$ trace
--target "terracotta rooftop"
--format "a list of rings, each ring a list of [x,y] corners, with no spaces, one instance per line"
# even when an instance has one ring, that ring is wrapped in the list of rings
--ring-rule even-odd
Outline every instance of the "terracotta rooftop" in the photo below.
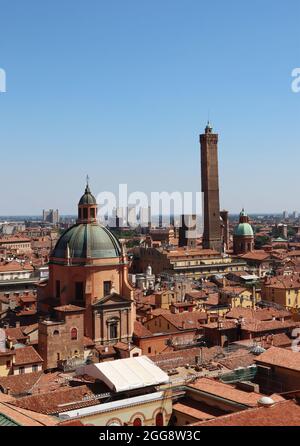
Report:
[[[28,338],[28,336],[24,334],[21,328],[19,327],[9,327],[11,328],[6,328],[5,331],[6,335],[9,340],[24,340]]]
[[[68,305],[58,306],[54,308],[56,311],[65,312],[73,312],[82,311],[85,309],[82,307],[77,306],[70,304]]]
[[[246,319],[244,323],[242,323],[241,328],[246,331],[253,332],[271,332],[275,330],[286,329],[291,329],[297,326],[297,323],[291,320],[286,320],[282,321],[274,320],[264,321],[248,320]]]
[[[268,253],[263,250],[258,250],[250,252],[249,252],[245,254],[238,256],[246,260],[252,260],[261,261],[269,259],[270,256],[269,253]]]
[[[4,393],[9,389],[10,394],[16,396],[29,393],[33,387],[40,378],[43,372],[38,372],[36,373],[28,373],[16,375],[9,375],[4,377],[0,377],[0,388]]]
[[[27,335],[38,329],[38,323],[33,323],[35,324],[25,325],[27,326],[22,326],[21,328],[24,334]]]
[[[279,310],[275,308],[255,309],[246,308],[240,307],[235,307],[225,314],[225,318],[238,319],[240,316],[246,319],[253,319],[257,320],[262,321],[272,320],[273,317],[280,318],[290,318],[292,317],[291,313],[285,310]]]
[[[251,353],[245,350],[241,349],[237,350],[239,351],[234,352],[234,354],[230,355],[230,356],[223,359],[218,360],[219,363],[225,367],[230,370],[232,370],[236,369],[240,367],[248,367],[254,364],[255,360],[255,356]]]
[[[276,347],[271,347],[265,352],[260,355],[256,358],[256,362],[261,363],[267,364],[273,366],[277,366],[295,371],[300,372],[300,352],[296,352],[284,348]]]
[[[0,245],[4,243],[26,243],[31,242],[31,240],[30,238],[20,237],[14,236],[16,237],[6,237],[0,238]]]
[[[145,337],[149,337],[153,336],[152,332],[145,327],[144,325],[137,321],[135,321],[134,324],[134,335],[139,338]]]
[[[87,407],[99,403],[97,399],[88,400],[84,398],[93,395],[93,392],[85,385],[75,387],[67,387],[55,390],[55,391],[39,394],[24,397],[14,401],[11,404],[25,409],[44,414],[54,414],[68,410],[72,410],[81,407]]]
[[[15,407],[8,402],[0,402],[0,413],[7,417],[18,425],[23,426],[53,426],[57,425],[57,421],[55,418],[35,412]]]
[[[173,314],[175,313],[164,313],[160,316],[164,318],[173,325],[179,330],[196,329],[200,327],[207,319],[207,312],[195,311],[193,312],[188,312]]]
[[[224,412],[219,409],[201,402],[195,401],[189,398],[179,399],[181,400],[173,405],[173,410],[192,417],[201,421],[212,419],[216,417],[224,414]]]
[[[253,392],[248,392],[235,388],[232,386],[212,379],[206,378],[200,378],[194,383],[189,385],[188,387],[213,395],[220,397],[227,400],[251,407],[257,406],[259,399],[263,396],[259,393]]]
[[[193,425],[206,426],[299,426],[300,412],[300,406],[291,400],[279,402],[270,407],[259,407],[246,410],[218,417],[212,420],[194,423]]]
[[[164,370],[168,370],[173,368],[185,366],[187,364],[193,365],[196,361],[196,357],[200,357],[202,351],[202,358],[204,362],[212,360],[218,356],[222,352],[222,348],[218,346],[216,346],[209,348],[201,348],[197,347],[164,353],[157,355],[151,356],[151,360]]]
[[[15,349],[15,361],[14,365],[19,366],[27,364],[43,363],[43,360],[34,348],[35,347],[29,346],[24,347]]]
[[[227,330],[236,328],[236,324],[233,320],[219,319],[219,322],[213,322],[209,323],[204,326],[205,329],[214,329]]]
[[[289,275],[276,276],[271,278],[267,278],[264,285],[267,287],[279,289],[296,289],[300,288],[300,276],[297,272],[297,274]]]
[[[26,262],[25,264],[21,264],[21,263],[16,261],[12,261],[10,262],[0,262],[0,272],[18,271],[22,271],[27,270],[33,271],[34,268],[33,267],[30,263]]]
[[[212,249],[204,249],[200,248],[190,249],[178,248],[178,249],[171,251],[165,251],[169,257],[173,258],[171,257],[185,258],[189,256],[199,257],[214,256],[220,257],[220,253],[219,252]]]

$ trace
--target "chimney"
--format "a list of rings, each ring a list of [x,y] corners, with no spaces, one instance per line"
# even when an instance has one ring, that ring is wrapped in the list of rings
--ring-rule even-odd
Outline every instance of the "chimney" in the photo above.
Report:
[[[20,326],[20,321],[16,321],[15,326],[17,328],[21,327]]]

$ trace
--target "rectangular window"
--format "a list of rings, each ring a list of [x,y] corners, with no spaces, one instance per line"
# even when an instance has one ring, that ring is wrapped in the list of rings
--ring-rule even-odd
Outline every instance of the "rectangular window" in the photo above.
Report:
[[[60,299],[59,298],[61,297],[61,293],[60,280],[56,280],[56,298]]]
[[[32,368],[32,372],[37,372],[38,370],[38,366],[37,365],[33,365]]]
[[[84,289],[83,282],[75,282],[75,299],[79,301],[83,301],[84,299]]]
[[[7,361],[6,362],[6,368],[9,369],[10,369],[11,365],[11,361],[9,360]]]
[[[103,284],[103,292],[104,296],[106,296],[110,294],[111,290],[111,281],[104,281]]]
[[[117,324],[111,324],[110,327],[110,339],[116,339],[118,335],[117,332],[118,331],[117,328]]]
[[[24,374],[25,372],[25,367],[20,367],[19,370],[19,374]]]

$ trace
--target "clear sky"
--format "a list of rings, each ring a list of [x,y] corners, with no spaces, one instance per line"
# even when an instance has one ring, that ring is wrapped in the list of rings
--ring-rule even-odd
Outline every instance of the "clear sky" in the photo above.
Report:
[[[299,191],[300,137],[300,93],[296,94],[291,91],[291,71],[300,65],[299,1],[242,0],[50,0],[0,0],[0,67],[7,71],[7,92],[0,94],[0,214],[39,214],[43,208],[59,208],[62,213],[73,213],[84,186],[86,173],[90,175],[92,191],[96,194],[103,190],[115,191],[119,183],[127,183],[130,191],[196,191],[200,189],[199,133],[203,130],[209,115],[214,128],[219,134],[219,148],[221,207],[237,213],[243,205],[249,213],[300,209]]]

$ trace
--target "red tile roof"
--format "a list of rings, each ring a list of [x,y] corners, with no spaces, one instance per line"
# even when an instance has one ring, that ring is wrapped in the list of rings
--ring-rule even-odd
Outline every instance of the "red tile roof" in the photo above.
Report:
[[[226,399],[231,401],[251,407],[257,406],[258,402],[262,395],[258,393],[254,392],[248,392],[235,388],[231,385],[222,383],[222,382],[207,378],[200,378],[194,383],[189,385],[188,387]]]
[[[86,385],[76,387],[66,387],[50,392],[28,396],[16,400],[11,404],[25,409],[44,414],[54,414],[68,410],[72,410],[78,407],[87,407],[98,403],[98,399],[92,400],[83,399],[94,394],[92,392]]]
[[[271,347],[265,352],[260,355],[256,358],[256,363],[262,363],[267,364],[272,366],[276,366],[300,372],[300,352],[297,352],[283,348],[277,347]]]
[[[35,347],[29,346],[24,347],[15,349],[15,361],[14,365],[19,366],[29,364],[43,363],[43,360],[41,357],[34,348]]]
[[[164,313],[159,316],[162,317],[177,328],[178,330],[197,329],[201,327],[203,323],[207,320],[207,312],[195,311],[193,312],[175,313]]]
[[[83,311],[84,309],[85,308],[81,307],[69,304],[69,305],[58,306],[54,308],[56,311],[65,312],[72,312]]]
[[[140,322],[136,321],[134,323],[134,335],[139,338],[146,337],[152,337],[153,335],[151,331],[149,330],[143,325]]]
[[[37,382],[40,378],[44,372],[38,372],[36,373],[28,373],[17,375],[11,375],[4,377],[0,377],[0,387],[5,393],[9,389],[10,394],[16,396],[23,394],[29,393],[32,388]]]
[[[215,418],[207,421],[194,423],[193,425],[206,426],[299,426],[300,412],[300,406],[290,399],[289,401],[282,401],[277,403],[270,407],[262,407],[254,408],[238,412]]]
[[[12,328],[6,328],[5,331],[6,335],[8,339],[13,341],[24,340],[28,338],[28,336],[24,334],[21,328],[19,327],[13,328],[15,327],[10,327]]]
[[[279,310],[275,308],[258,309],[254,309],[239,307],[231,309],[228,313],[225,314],[225,318],[238,319],[240,316],[247,319],[253,319],[263,321],[272,320],[273,316],[277,318],[290,318],[292,317],[291,313],[285,310]]]

